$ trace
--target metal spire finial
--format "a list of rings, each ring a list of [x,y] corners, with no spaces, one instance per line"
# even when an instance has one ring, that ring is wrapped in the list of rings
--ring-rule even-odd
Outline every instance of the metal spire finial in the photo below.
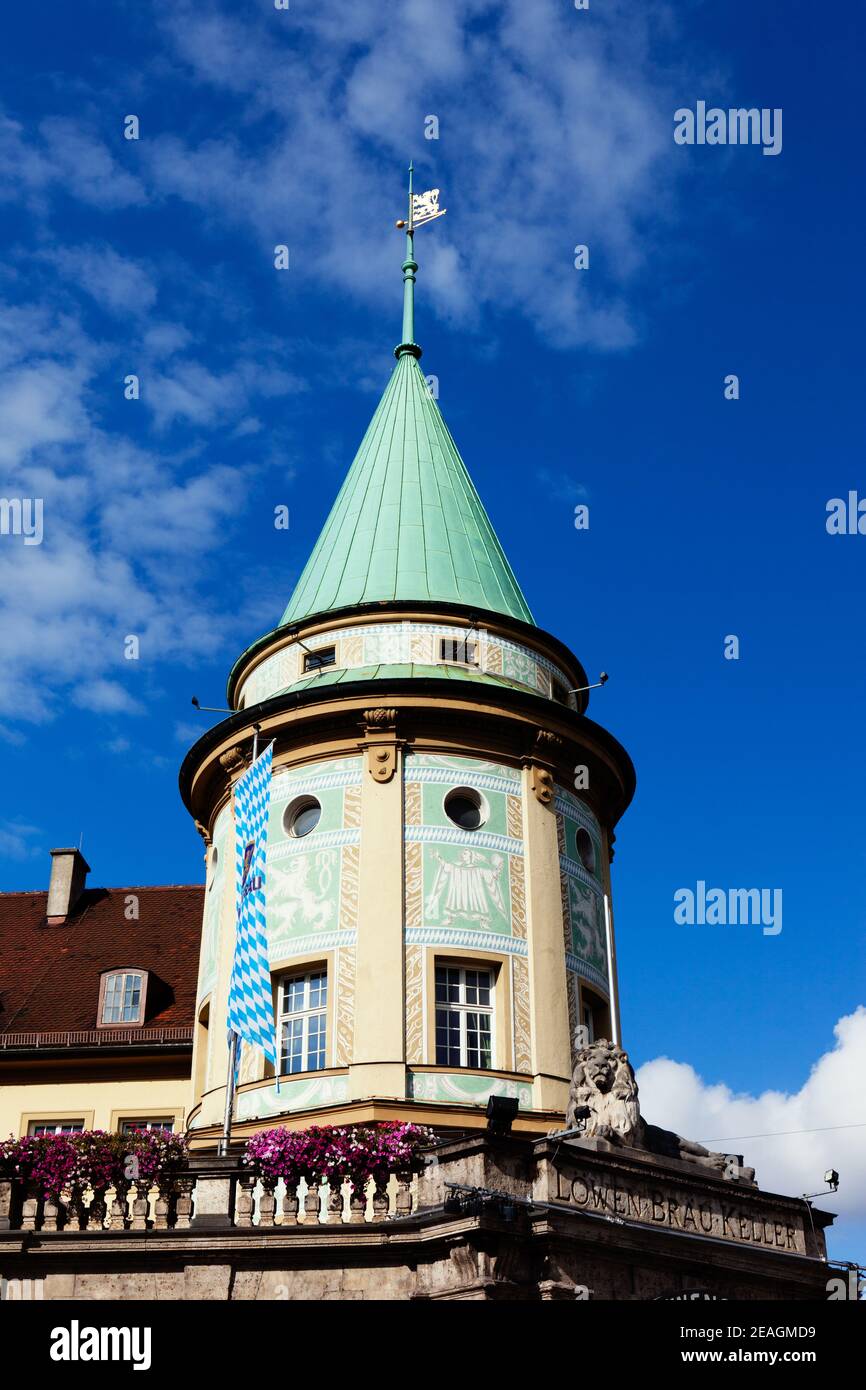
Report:
[[[413,190],[414,161],[409,161],[408,220],[397,220],[397,229],[406,229],[406,256],[402,266],[404,287],[402,342],[394,351],[397,357],[407,353],[419,359],[422,350],[414,341],[414,287],[418,266],[414,254],[414,233],[416,228],[444,214],[446,210],[438,207],[439,190],[435,189],[416,196]]]

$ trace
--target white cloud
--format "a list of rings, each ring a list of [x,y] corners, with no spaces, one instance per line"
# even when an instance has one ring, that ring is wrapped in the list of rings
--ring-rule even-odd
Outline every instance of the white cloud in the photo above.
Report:
[[[191,661],[214,652],[214,635],[246,641],[260,614],[263,593],[244,595],[246,609],[220,614],[206,588],[210,553],[225,545],[229,530],[243,511],[245,492],[260,461],[233,468],[201,461],[202,443],[194,439],[183,449],[157,452],[103,429],[101,375],[112,346],[88,335],[74,314],[57,315],[55,298],[48,291],[42,305],[0,306],[0,361],[7,369],[0,381],[0,461],[3,467],[4,495],[43,499],[43,541],[27,547],[20,536],[0,537],[0,709],[9,719],[43,721],[58,713],[61,698],[100,715],[142,713],[147,682],[163,660]],[[245,416],[250,404],[298,385],[290,373],[271,367],[255,372],[256,343],[242,343],[243,357],[212,372],[187,359],[188,378],[209,394],[210,409],[193,412],[201,429],[210,430],[224,414]],[[124,660],[124,639],[132,633],[140,642],[140,661]],[[15,739],[14,731],[3,729],[3,739]]]
[[[87,415],[81,400],[81,393],[87,374],[85,366],[42,360],[9,373],[0,383],[0,464],[11,470],[31,451],[48,445],[65,444],[77,438],[86,426]]]
[[[242,115],[197,145],[176,134],[150,138],[140,151],[154,197],[175,196],[251,231],[264,266],[276,242],[288,242],[298,275],[317,276],[351,294],[393,306],[401,245],[387,230],[400,212],[407,146],[414,147],[420,181],[427,187],[447,160],[448,186],[442,192],[451,215],[419,235],[423,310],[489,333],[500,308],[521,313],[556,345],[620,349],[634,340],[639,327],[626,295],[631,277],[647,260],[647,225],[671,214],[678,172],[670,131],[674,101],[651,45],[653,26],[672,24],[669,6],[637,18],[616,4],[588,20],[561,0],[511,0],[494,5],[483,0],[399,0],[384,9],[376,0],[358,0],[336,25],[324,6],[299,10],[293,21],[308,36],[306,46],[272,24],[179,2],[163,8],[164,31],[195,80],[229,93]],[[572,247],[590,244],[593,271],[574,270]],[[257,119],[264,133],[251,147],[243,141],[244,125]],[[425,116],[440,118],[440,141],[423,139]]]
[[[247,232],[265,270],[279,241],[291,245],[293,274],[395,311],[401,244],[392,224],[402,208],[407,153],[415,153],[419,183],[441,182],[449,216],[417,238],[422,274],[421,316],[432,313],[490,337],[500,310],[523,314],[553,345],[620,349],[633,342],[641,326],[628,298],[632,277],[647,264],[655,235],[674,213],[679,169],[672,137],[672,115],[683,72],[661,67],[657,37],[664,32],[667,53],[677,53],[672,6],[659,2],[640,11],[612,0],[590,20],[561,0],[458,0],[446,7],[438,0],[357,0],[337,23],[326,7],[300,7],[289,26],[274,25],[272,13],[245,14],[175,0],[157,7],[168,52],[159,56],[164,80],[166,55],[190,81],[227,94],[232,115],[203,139],[153,131],[138,143],[116,140],[78,120],[50,117],[34,128],[0,119],[0,194],[46,209],[55,189],[106,210],[179,198],[201,210],[206,231],[233,224]],[[137,283],[146,298],[155,292],[147,269],[123,256],[101,265],[93,247],[68,254],[76,280],[113,312],[135,307]],[[168,404],[193,420],[199,392],[180,380]],[[574,270],[573,246],[590,244],[592,270]],[[440,121],[439,140],[424,140],[425,119],[432,114]]]
[[[232,432],[232,437],[236,439],[258,434],[263,428],[261,421],[255,417],[247,417],[240,420]]]
[[[254,393],[270,397],[306,390],[306,381],[292,373],[264,366],[251,360],[238,360],[225,372],[213,371],[193,359],[176,363],[168,374],[153,369],[145,375],[142,387],[142,400],[153,413],[158,430],[164,429],[179,420],[200,426],[212,425],[222,420],[234,420],[242,415]]]
[[[688,1064],[658,1057],[637,1070],[642,1113],[647,1120],[722,1151],[744,1153],[746,1163],[755,1168],[760,1187],[792,1196],[821,1190],[824,1171],[833,1167],[842,1175],[838,1193],[815,1204],[839,1213],[843,1221],[866,1221],[866,1094],[862,1083],[866,1070],[866,1007],[862,1006],[839,1020],[834,1029],[836,1045],[818,1059],[801,1088],[797,1092],[767,1091],[757,1096],[733,1092],[725,1083],[708,1083]],[[834,1239],[834,1250],[844,1256],[844,1224]]]
[[[46,299],[43,303],[5,303],[0,306],[0,366],[4,371],[26,360],[40,359],[55,356],[64,361],[74,359],[85,364],[92,362],[95,348],[83,332],[77,320],[68,313],[60,310]]]
[[[64,117],[48,117],[35,130],[26,128],[19,122],[0,116],[0,201],[19,197],[37,211],[45,207],[48,195],[61,186],[83,202],[101,210],[109,211],[146,202],[147,196],[143,184],[114,157],[105,141],[88,130],[81,122]]]
[[[27,548],[7,536],[0,549],[0,711],[25,719],[49,719],[64,697],[103,714],[142,707],[141,670],[154,662],[212,656],[215,632],[249,638],[271,576],[244,576],[249,589],[230,616],[215,612],[207,587],[207,561],[226,541],[256,474],[284,452],[284,441],[257,419],[257,402],[309,389],[286,359],[362,389],[384,385],[378,362],[344,342],[337,358],[318,341],[285,343],[241,333],[245,313],[228,272],[201,279],[193,264],[146,262],[108,244],[94,231],[83,246],[69,243],[67,220],[50,230],[54,194],[69,195],[105,213],[180,197],[201,212],[204,235],[236,226],[268,275],[275,243],[288,241],[299,284],[327,283],[329,293],[381,303],[397,326],[402,245],[392,223],[401,210],[407,143],[415,146],[419,183],[429,187],[447,163],[449,216],[418,237],[423,276],[430,289],[419,313],[436,313],[493,338],[497,309],[519,312],[557,344],[620,348],[639,330],[628,300],[629,276],[643,264],[647,213],[672,203],[674,180],[667,101],[657,64],[649,60],[651,21],[612,0],[591,24],[559,0],[459,0],[445,8],[436,0],[359,1],[336,15],[323,6],[299,7],[289,28],[260,11],[241,16],[176,0],[159,9],[173,82],[180,68],[196,82],[229,94],[231,115],[204,140],[154,132],[133,143],[86,120],[52,117],[30,126],[0,117],[0,199],[18,198],[40,221],[38,253],[20,253],[5,280],[20,299],[28,266],[41,277],[40,302],[0,306],[0,456],[6,493],[44,498],[44,544]],[[136,443],[104,428],[110,384],[132,369],[141,377],[142,399],[129,405]],[[249,463],[243,471],[207,461],[206,446],[220,432],[249,440]],[[116,319],[114,342],[87,331],[84,295]],[[575,241],[592,243],[593,275],[571,268]],[[155,449],[145,442],[152,426],[163,441],[168,431],[184,431],[182,448]],[[122,661],[124,637],[139,637],[142,666]],[[219,353],[215,321],[232,323],[231,351]],[[440,117],[440,143],[421,139],[427,114]],[[128,319],[149,316],[135,325],[135,362],[130,364]],[[169,302],[178,321],[149,318]]]
[[[73,701],[78,706],[96,713],[140,713],[143,707],[116,681],[103,679],[79,681],[73,692]]]
[[[242,470],[215,465],[205,473],[172,485],[138,490],[132,487],[107,500],[103,512],[103,531],[119,547],[131,554],[149,552],[171,552],[186,556],[192,551],[206,551],[218,537],[222,523],[238,511],[238,489],[242,487],[244,475]]]
[[[192,335],[183,325],[169,322],[152,322],[144,334],[142,341],[147,352],[157,358],[169,357],[189,346],[192,341]]]
[[[174,727],[174,738],[183,745],[190,746],[199,740],[211,725],[204,722],[196,723],[192,721],[176,721]]]
[[[553,500],[573,504],[577,501],[587,498],[589,494],[586,486],[567,475],[554,473],[546,469],[538,469],[535,474],[544,492]]]
[[[33,837],[40,834],[39,828],[23,823],[5,821],[0,824],[0,856],[19,861],[39,857],[42,851],[39,845],[33,843]]]
[[[157,300],[157,285],[153,274],[143,263],[119,254],[109,245],[88,244],[74,247],[59,246],[40,252],[40,259],[55,267],[63,278],[76,281],[102,308],[115,315],[137,315],[148,313]]]

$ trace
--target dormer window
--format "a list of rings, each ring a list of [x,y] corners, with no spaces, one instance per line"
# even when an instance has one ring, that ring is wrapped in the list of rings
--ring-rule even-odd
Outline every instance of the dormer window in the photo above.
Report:
[[[314,651],[307,652],[304,657],[304,672],[312,672],[336,664],[336,649],[334,645]]]
[[[132,968],[123,968],[105,972],[101,975],[98,1015],[98,1027],[142,1026],[144,1020],[148,975],[148,971]]]
[[[442,639],[440,645],[440,660],[470,665],[477,665],[477,641],[468,639]]]

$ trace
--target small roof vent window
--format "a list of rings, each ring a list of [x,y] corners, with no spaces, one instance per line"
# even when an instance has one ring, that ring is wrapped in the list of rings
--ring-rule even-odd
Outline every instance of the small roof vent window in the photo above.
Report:
[[[440,648],[440,660],[470,665],[478,665],[477,650],[477,641],[470,639],[449,639],[441,639]]]
[[[336,659],[336,649],[334,645],[305,653],[304,658],[304,672],[313,672],[329,666],[335,665]]]

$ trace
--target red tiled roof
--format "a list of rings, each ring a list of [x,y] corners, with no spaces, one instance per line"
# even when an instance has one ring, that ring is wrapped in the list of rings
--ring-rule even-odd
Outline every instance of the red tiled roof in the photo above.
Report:
[[[0,1032],[81,1030],[96,1027],[101,972],[118,966],[139,967],[150,972],[145,1027],[189,1026],[193,1024],[204,889],[199,886],[166,886],[85,890],[64,925],[49,926],[46,921],[47,892],[0,893]],[[125,910],[130,893],[138,897],[138,920],[127,920]]]

